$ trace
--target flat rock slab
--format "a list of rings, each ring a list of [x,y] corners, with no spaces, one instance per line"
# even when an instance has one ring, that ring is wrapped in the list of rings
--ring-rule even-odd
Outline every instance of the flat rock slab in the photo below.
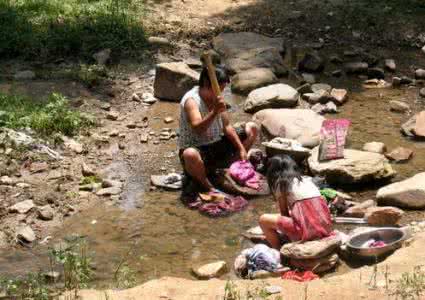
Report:
[[[286,74],[287,72],[282,56],[285,51],[282,38],[270,38],[256,33],[248,32],[240,32],[238,33],[222,33],[213,39],[213,48],[223,57],[226,68],[231,74],[237,74],[253,68],[266,68],[271,69],[276,76],[280,76]]]
[[[329,183],[342,184],[349,184],[375,182],[386,179],[392,178],[396,173],[391,166],[388,160],[382,154],[350,149],[344,149],[344,158],[322,162],[318,162],[318,157],[319,147],[316,147],[309,158],[308,161],[309,166],[314,175],[324,176]]]
[[[425,172],[423,172],[405,180],[388,185],[379,189],[376,196],[379,205],[389,205],[398,207],[402,208],[415,209],[425,209]]]
[[[344,217],[350,217],[359,218],[363,218],[366,212],[369,208],[374,207],[376,206],[376,202],[373,200],[367,200],[363,202],[356,204],[353,206],[348,208],[343,214]]]
[[[365,218],[368,224],[372,226],[392,226],[397,225],[404,213],[401,209],[394,207],[387,206],[385,207],[372,207],[368,208],[365,214]]]
[[[156,67],[155,79],[154,84],[154,96],[160,99],[168,100],[178,102],[180,101],[186,92],[187,92],[196,85],[197,85],[199,77],[199,73],[193,70],[186,64],[182,62],[173,62],[169,63],[165,63],[159,64]]]
[[[178,190],[182,188],[182,181],[181,179],[176,181],[170,181],[170,174],[168,175],[151,175],[151,181],[152,185],[163,188],[173,190]]]
[[[208,279],[220,277],[222,275],[227,272],[226,271],[227,265],[225,261],[218,261],[216,262],[204,265],[198,268],[192,268],[193,273],[195,274],[197,278],[202,279]]]
[[[318,145],[320,140],[320,129],[325,118],[322,116],[309,109],[266,109],[258,112],[253,116],[253,120],[266,129],[267,133],[273,137],[280,137],[294,139],[302,144],[302,146],[312,148]]]
[[[20,202],[10,207],[9,208],[9,212],[13,213],[17,213],[24,214],[28,212],[35,207],[35,206],[32,200],[27,200]]]
[[[295,259],[315,259],[325,257],[337,251],[338,247],[340,246],[341,242],[340,238],[336,235],[319,240],[304,242],[298,242],[288,243],[282,246],[280,251],[283,256],[288,258]]]
[[[232,92],[239,94],[246,95],[250,93],[251,91],[277,82],[278,80],[274,73],[270,69],[264,68],[253,68],[255,69],[250,69],[236,75],[232,77],[231,88]]]
[[[414,127],[413,131],[414,135],[422,138],[425,137],[425,111],[421,111],[416,117],[415,127]]]
[[[54,216],[54,212],[53,208],[49,205],[45,205],[45,206],[40,207],[38,211],[38,217],[43,220],[48,221],[48,220],[52,220]]]
[[[245,112],[254,113],[260,110],[268,108],[288,108],[296,106],[298,102],[299,95],[296,89],[286,84],[275,84],[256,89],[249,93],[248,97],[245,102],[244,107]]]
[[[413,155],[413,151],[407,148],[401,147],[397,147],[389,153],[388,152],[385,156],[389,159],[396,162],[404,162],[409,160]]]
[[[320,274],[328,271],[331,270],[336,267],[339,261],[339,259],[338,255],[334,253],[327,256],[315,259],[290,259],[289,263],[291,267],[304,270],[312,271],[317,274]]]

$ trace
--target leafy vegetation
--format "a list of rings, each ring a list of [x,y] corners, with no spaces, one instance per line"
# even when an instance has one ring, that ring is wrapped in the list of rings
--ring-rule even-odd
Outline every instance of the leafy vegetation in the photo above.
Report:
[[[0,125],[12,128],[24,128],[28,127],[32,129],[42,136],[50,136],[56,133],[72,136],[78,133],[80,129],[89,127],[95,124],[93,119],[88,116],[73,110],[69,107],[67,99],[62,95],[53,93],[45,102],[37,102],[25,97],[13,95],[0,94],[0,105],[2,112],[0,115]]]
[[[252,289],[251,288],[247,289],[245,293],[242,293],[235,284],[231,281],[227,281],[225,287],[225,293],[223,299],[224,300],[252,300],[267,299],[282,300],[282,296],[275,296],[275,298],[270,298],[271,295],[269,294],[265,288],[265,284],[259,287],[256,287]]]
[[[0,53],[1,57],[21,56],[32,59],[36,56],[42,58],[72,56],[82,56],[88,59],[95,52],[101,49],[110,48],[113,54],[120,54],[124,52],[136,54],[142,50],[145,43],[145,33],[140,21],[143,15],[143,7],[142,0],[0,0]]]

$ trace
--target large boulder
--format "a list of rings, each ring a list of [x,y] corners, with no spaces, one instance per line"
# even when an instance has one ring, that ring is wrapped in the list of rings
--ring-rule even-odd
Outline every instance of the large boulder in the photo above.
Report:
[[[376,196],[377,200],[380,205],[389,205],[403,208],[414,209],[425,209],[425,172],[423,172],[405,180],[388,185],[379,189]]]
[[[305,147],[313,148],[319,144],[320,136],[320,130],[322,123],[325,119],[324,117],[309,109],[266,109],[258,112],[253,116],[253,120],[262,126],[267,132],[267,133],[273,137],[280,137],[294,139],[300,142]]]
[[[412,137],[421,138],[425,138],[425,111],[421,111],[421,112],[412,117],[406,122],[401,126],[401,129],[402,133],[408,136]]]
[[[314,175],[324,176],[328,182],[338,184],[345,184],[364,183],[392,178],[396,173],[392,168],[385,156],[381,154],[350,149],[344,149],[344,159],[339,159],[321,162],[318,161],[319,147],[314,148],[308,162],[309,166]]]
[[[245,95],[258,88],[260,88],[277,82],[278,80],[277,78],[271,70],[266,68],[253,68],[255,69],[250,69],[242,73],[235,75],[232,79],[231,88],[234,93]]]
[[[288,243],[283,245],[280,251],[283,256],[287,258],[294,259],[315,259],[325,257],[335,252],[341,243],[340,237],[335,235],[319,240],[310,241],[304,242],[298,242]]]
[[[194,86],[198,83],[199,73],[191,69],[190,69],[188,65],[182,62],[172,62],[170,63],[164,63],[156,65],[156,72],[154,84],[154,94],[157,98],[179,102],[186,92],[190,90]]]
[[[348,217],[363,218],[366,212],[369,208],[374,207],[376,206],[376,202],[373,200],[367,200],[363,202],[356,204],[353,206],[348,208],[343,214],[344,217]]]
[[[269,68],[278,76],[284,75],[288,72],[284,64],[283,57],[285,50],[282,39],[278,38],[271,38],[258,34],[250,32],[242,32],[238,33],[222,33],[213,39],[213,44],[214,48],[224,59],[226,67],[231,74],[236,74],[254,68]]]
[[[266,87],[260,88],[252,91],[248,96],[246,100],[244,105],[244,109],[246,112],[253,113],[266,108],[287,108],[296,106],[298,102],[299,93],[292,87],[286,84],[274,84]]]

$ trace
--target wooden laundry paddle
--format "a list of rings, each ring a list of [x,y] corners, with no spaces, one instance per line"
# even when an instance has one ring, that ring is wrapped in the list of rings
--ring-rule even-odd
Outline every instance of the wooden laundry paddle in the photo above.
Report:
[[[218,97],[221,93],[221,91],[216,75],[215,68],[212,62],[211,55],[208,51],[206,51],[202,54],[201,58],[205,64],[206,67],[208,71],[208,75],[211,83],[214,94]]]

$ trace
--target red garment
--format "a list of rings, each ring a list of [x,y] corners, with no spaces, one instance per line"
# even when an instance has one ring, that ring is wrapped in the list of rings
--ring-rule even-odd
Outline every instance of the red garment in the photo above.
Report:
[[[238,184],[254,189],[258,190],[259,188],[259,177],[252,164],[248,161],[240,161],[242,160],[234,162],[231,166],[230,165],[229,172],[231,176]]]
[[[292,241],[307,241],[324,238],[330,236],[332,232],[332,222],[330,212],[325,200],[321,197],[316,197],[299,201],[296,201],[290,210],[291,217],[280,216],[278,220],[278,229]]]
[[[300,282],[313,281],[311,280],[319,279],[319,276],[315,274],[311,271],[287,271],[282,275],[282,279],[293,280]]]

